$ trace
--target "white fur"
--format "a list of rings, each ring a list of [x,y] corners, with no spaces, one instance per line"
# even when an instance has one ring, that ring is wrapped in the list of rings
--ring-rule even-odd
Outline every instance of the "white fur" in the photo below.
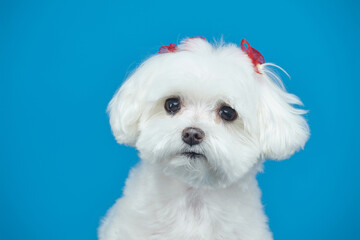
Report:
[[[301,101],[294,95],[290,94],[272,80],[273,76],[265,64],[259,69],[263,74],[256,73],[250,59],[236,45],[220,43],[216,47],[201,38],[184,40],[178,47],[178,52],[154,55],[143,63],[129,78],[116,93],[108,106],[111,128],[118,142],[136,147],[139,151],[142,160],[132,171],[126,183],[124,194],[108,212],[99,229],[99,240],[272,240],[261,202],[261,193],[255,177],[265,158],[281,160],[290,157],[293,153],[303,147],[309,136],[308,126],[302,115],[305,111],[294,108],[294,104],[301,105]],[[182,142],[181,133],[187,127],[199,127],[206,133],[202,143],[191,147]],[[238,112],[238,118],[233,122],[226,122],[220,118],[218,113],[220,105],[226,103]],[[166,99],[175,96],[181,97],[182,109],[172,117],[164,109],[164,103]],[[179,153],[189,150],[204,154],[207,159],[189,159]]]

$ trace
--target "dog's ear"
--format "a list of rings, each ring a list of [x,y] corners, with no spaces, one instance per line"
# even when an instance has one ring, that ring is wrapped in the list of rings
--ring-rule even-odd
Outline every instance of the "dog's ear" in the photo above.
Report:
[[[130,77],[125,82],[115,94],[107,107],[107,111],[109,115],[111,128],[114,135],[118,143],[133,146],[135,145],[139,132],[138,127],[138,123],[141,115],[141,111],[139,102],[138,97],[138,92],[139,86],[135,86],[139,83],[136,80],[136,74],[134,74]]]
[[[302,103],[298,97],[292,94],[289,94],[283,87],[279,86],[272,81],[264,72],[260,77],[259,81],[261,90],[260,93],[259,110],[258,114],[259,118],[259,125],[260,145],[263,157],[268,159],[281,160],[290,157],[293,153],[301,148],[303,148],[309,136],[309,128],[306,121],[302,115],[306,113],[304,110],[295,108],[293,105],[302,105]]]

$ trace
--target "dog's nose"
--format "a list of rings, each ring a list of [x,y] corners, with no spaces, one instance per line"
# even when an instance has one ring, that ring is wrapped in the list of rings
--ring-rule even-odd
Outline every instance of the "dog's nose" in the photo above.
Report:
[[[182,140],[187,144],[191,146],[201,143],[205,135],[204,131],[198,128],[188,127],[189,128],[185,128],[182,133]]]

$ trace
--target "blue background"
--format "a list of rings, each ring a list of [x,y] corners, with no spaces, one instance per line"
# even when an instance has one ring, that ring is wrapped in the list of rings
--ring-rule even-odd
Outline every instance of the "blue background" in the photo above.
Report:
[[[275,63],[286,69],[293,78],[283,80],[287,89],[300,97],[309,111],[307,116],[312,134],[304,150],[296,154],[289,160],[280,162],[268,161],[265,165],[265,173],[258,176],[263,193],[263,202],[276,240],[319,239],[360,239],[360,210],[359,105],[360,6],[358,1],[307,0],[297,1],[161,1],[58,1],[0,1],[0,136],[0,238],[8,240],[19,239],[53,240],[60,239],[96,239],[96,229],[102,216],[120,195],[129,170],[138,160],[136,150],[117,144],[112,136],[105,111],[107,104],[124,79],[143,59],[156,52],[159,47],[189,36],[202,36],[219,39],[222,34],[226,41],[238,43],[245,38],[265,56],[266,61]]]

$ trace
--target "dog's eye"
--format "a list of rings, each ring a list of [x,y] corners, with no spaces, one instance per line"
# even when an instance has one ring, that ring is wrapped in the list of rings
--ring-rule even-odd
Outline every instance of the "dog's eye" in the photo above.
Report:
[[[180,100],[179,98],[170,98],[166,100],[165,103],[164,107],[166,111],[170,114],[172,114],[172,115],[176,113],[181,109],[181,105]]]
[[[237,117],[237,112],[232,108],[228,106],[222,106],[219,111],[219,114],[222,119],[226,121],[234,121]]]

